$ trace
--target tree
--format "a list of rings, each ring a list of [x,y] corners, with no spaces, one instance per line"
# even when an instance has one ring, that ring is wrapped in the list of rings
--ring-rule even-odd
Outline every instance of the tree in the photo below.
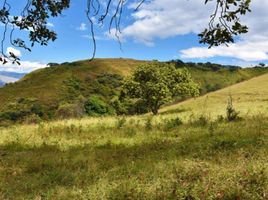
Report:
[[[153,62],[154,63],[143,64],[137,67],[131,76],[126,79],[123,88],[123,94],[129,98],[133,98],[139,101],[143,101],[148,108],[152,113],[156,115],[161,105],[172,101],[174,98],[190,96],[199,96],[199,88],[197,84],[193,81],[189,72],[185,69],[176,69],[174,65],[165,63]]]
[[[48,45],[48,42],[56,40],[57,36],[56,32],[50,29],[48,25],[48,19],[52,17],[58,17],[66,9],[70,7],[70,0],[25,0],[25,5],[19,14],[11,9],[14,3],[10,3],[10,0],[0,0],[2,7],[0,7],[0,22],[4,28],[1,43],[0,52],[1,54],[0,59],[4,64],[9,61],[19,64],[19,58],[12,52],[5,53],[4,49],[4,45],[7,39],[11,45],[31,51],[31,48],[37,43],[44,45]],[[241,24],[240,17],[250,11],[250,4],[251,0],[204,0],[205,4],[212,2],[215,4],[215,9],[211,16],[208,26],[209,27],[199,34],[201,43],[207,44],[211,47],[234,42],[234,36],[245,33],[248,31],[246,26]],[[110,34],[113,27],[115,31],[115,35],[119,40],[120,26],[124,7],[126,7],[127,3],[134,3],[134,0],[107,0],[103,1],[97,0],[85,0],[86,4],[86,15],[90,24],[90,30],[92,38],[92,42],[94,47],[92,58],[94,58],[96,50],[96,44],[94,32],[95,26],[93,22],[93,18],[98,19],[98,25],[101,25],[107,21],[109,25],[108,27]],[[14,38],[14,30],[27,31],[28,33],[29,41],[27,42],[20,38]],[[137,11],[143,4],[150,4],[150,0],[139,0],[133,11]]]

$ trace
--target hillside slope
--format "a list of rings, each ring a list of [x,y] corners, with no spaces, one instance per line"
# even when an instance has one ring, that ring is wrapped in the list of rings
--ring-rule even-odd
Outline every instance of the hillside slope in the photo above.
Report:
[[[18,98],[27,97],[37,98],[40,101],[47,104],[52,104],[60,98],[62,87],[63,81],[64,81],[73,76],[83,80],[96,77],[97,74],[106,73],[115,73],[125,75],[141,61],[137,61],[128,59],[96,59],[92,62],[84,61],[80,61],[72,63],[67,63],[38,70],[26,75],[23,79],[16,83],[12,84],[0,89],[0,104],[4,104],[8,102],[13,101]]]
[[[130,73],[138,65],[149,61],[141,61],[130,59],[96,59],[91,62],[87,60],[70,63],[57,64],[53,64],[49,67],[35,71],[27,75],[19,81],[15,83],[11,83],[0,89],[0,112],[6,112],[12,119],[16,116],[10,116],[11,113],[8,107],[12,103],[13,113],[18,116],[32,111],[25,110],[24,105],[20,105],[20,100],[24,98],[30,102],[37,101],[35,108],[30,108],[30,110],[42,107],[43,114],[49,118],[54,118],[56,110],[62,105],[66,103],[73,103],[78,97],[82,97],[86,99],[95,94],[99,95],[107,105],[112,106],[111,100],[118,95],[120,88],[122,78]],[[268,72],[268,68],[250,68],[244,69],[233,67],[228,67],[210,63],[201,64],[187,63],[180,65],[175,65],[179,68],[186,67],[192,75],[194,80],[200,84],[201,93],[205,94],[208,92],[217,90]],[[19,106],[23,113],[15,113],[13,112],[19,109],[15,106]],[[107,76],[104,74],[112,74],[117,76]]]
[[[242,114],[240,115],[254,115],[259,113],[263,114],[268,115],[268,74],[266,74],[261,76],[250,79],[252,80],[245,81],[223,89],[208,94],[203,96],[196,99],[191,99],[184,102],[173,105],[166,107],[161,110],[162,113],[179,113],[180,116],[185,117],[189,117],[193,115],[198,115],[202,114],[207,116],[216,117],[219,115],[225,115],[228,99],[231,94],[233,101],[234,108]]]

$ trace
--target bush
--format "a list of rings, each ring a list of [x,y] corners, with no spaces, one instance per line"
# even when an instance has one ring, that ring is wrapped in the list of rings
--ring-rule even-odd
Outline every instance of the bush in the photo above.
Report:
[[[84,108],[85,106],[85,112],[90,116],[107,115],[111,115],[115,113],[113,109],[101,98],[101,96],[96,95],[92,95],[85,103]]]
[[[233,102],[231,94],[229,97],[227,106],[226,111],[227,119],[229,122],[237,120],[239,117],[239,112],[236,111],[233,105]]]
[[[0,113],[0,121],[4,121],[7,120],[15,122],[20,122],[25,120],[23,119],[31,115],[35,115],[39,117],[40,118],[44,116],[44,109],[39,103],[36,99],[28,98],[19,98],[17,101],[9,103],[4,109],[4,111]]]
[[[116,127],[119,129],[123,128],[127,121],[125,117],[121,118],[119,118],[116,124]]]
[[[59,118],[63,119],[74,118],[81,117],[83,116],[85,112],[84,111],[83,105],[80,104],[76,102],[77,103],[64,103],[59,106],[56,112],[56,117]]]
[[[23,123],[30,124],[37,124],[41,122],[42,120],[39,116],[35,114],[30,114],[32,115],[25,116],[22,120]]]
[[[168,130],[175,128],[183,124],[182,120],[180,118],[176,117],[175,119],[170,119],[165,121],[165,129]]]

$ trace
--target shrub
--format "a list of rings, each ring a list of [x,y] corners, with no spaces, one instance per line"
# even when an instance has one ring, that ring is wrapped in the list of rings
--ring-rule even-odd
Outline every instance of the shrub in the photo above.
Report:
[[[83,105],[80,104],[76,102],[77,103],[64,103],[59,106],[56,112],[56,117],[59,118],[63,119],[74,118],[81,117],[83,116],[85,112],[84,111]]]
[[[147,117],[145,124],[145,129],[147,130],[151,130],[153,128],[153,124],[152,123],[153,117],[149,116],[150,117]]]
[[[163,127],[167,130],[169,130],[177,127],[183,124],[182,120],[180,118],[176,117],[177,118],[166,120],[165,123],[165,127]]]
[[[39,116],[35,114],[30,114],[32,115],[25,116],[22,120],[23,123],[30,124],[37,124],[41,122],[42,120]]]
[[[96,95],[92,95],[85,103],[85,105],[84,105],[86,113],[90,116],[93,116],[114,114],[114,110],[101,98],[101,96]]]
[[[233,105],[233,102],[232,97],[230,94],[228,101],[227,107],[226,110],[227,119],[230,123],[230,121],[234,121],[238,119],[239,117],[239,112],[236,111]]]
[[[116,126],[119,130],[120,129],[126,124],[126,118],[124,117],[120,118],[119,118],[116,124]]]

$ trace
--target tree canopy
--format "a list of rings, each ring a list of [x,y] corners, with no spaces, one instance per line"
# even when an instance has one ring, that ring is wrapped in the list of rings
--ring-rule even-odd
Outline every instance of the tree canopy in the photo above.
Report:
[[[199,96],[199,88],[197,84],[193,81],[189,72],[185,69],[176,69],[174,65],[156,62],[152,62],[154,63],[143,64],[137,67],[131,76],[126,79],[123,87],[123,91],[127,97],[128,97],[143,101],[144,103],[153,114],[157,114],[160,107],[164,104],[170,102],[175,98],[191,96]]]
[[[31,51],[31,49],[37,42],[41,45],[47,45],[49,41],[54,41],[57,37],[57,33],[48,27],[48,19],[60,16],[64,10],[70,8],[70,0],[25,0],[25,6],[22,8],[20,13],[14,13],[11,9],[14,3],[8,0],[2,0],[0,8],[0,23],[3,25],[4,29],[1,39],[1,55],[0,60],[4,63],[11,61],[19,64],[19,58],[12,52],[5,53],[5,42],[7,41],[15,47],[22,48]],[[203,22],[208,23],[208,27],[201,33],[199,35],[201,43],[207,44],[211,47],[234,42],[234,36],[248,32],[248,28],[240,22],[240,17],[250,11],[250,4],[251,0],[204,0],[204,4],[215,3],[215,8],[210,18],[210,22]],[[144,3],[150,5],[150,0],[139,0],[138,2],[133,0],[107,0],[103,1],[97,0],[85,0],[86,4],[86,15],[90,25],[90,30],[92,38],[92,43],[94,47],[92,58],[94,58],[96,50],[95,29],[96,28],[93,22],[93,17],[97,19],[98,24],[102,24],[108,20],[109,26],[109,32],[113,27],[115,30],[115,35],[119,40],[120,26],[124,7],[126,7],[127,3],[136,3],[136,7],[133,12],[137,11]],[[21,38],[14,38],[14,30],[27,30],[29,41],[26,41]],[[206,9],[205,7],[199,9]]]

